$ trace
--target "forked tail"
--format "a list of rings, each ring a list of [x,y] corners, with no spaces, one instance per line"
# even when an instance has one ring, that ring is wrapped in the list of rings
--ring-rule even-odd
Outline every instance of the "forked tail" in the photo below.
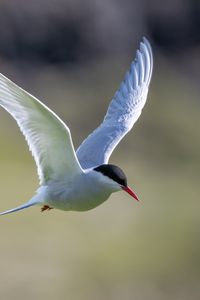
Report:
[[[37,202],[36,202],[31,199],[30,201],[26,202],[26,203],[19,206],[15,208],[11,209],[8,210],[0,213],[0,216],[3,215],[15,212],[29,207],[33,206],[37,204]]]

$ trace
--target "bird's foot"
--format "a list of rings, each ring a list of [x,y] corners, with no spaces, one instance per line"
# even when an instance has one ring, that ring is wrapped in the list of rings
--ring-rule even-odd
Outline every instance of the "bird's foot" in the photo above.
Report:
[[[47,206],[49,205],[45,205],[41,208],[41,212],[45,212],[44,211],[53,209],[54,208]]]

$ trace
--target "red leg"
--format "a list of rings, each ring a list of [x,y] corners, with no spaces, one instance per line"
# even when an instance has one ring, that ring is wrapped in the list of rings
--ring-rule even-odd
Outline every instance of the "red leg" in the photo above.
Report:
[[[54,208],[47,206],[49,205],[45,205],[41,208],[41,212],[45,212],[44,211],[53,209]]]

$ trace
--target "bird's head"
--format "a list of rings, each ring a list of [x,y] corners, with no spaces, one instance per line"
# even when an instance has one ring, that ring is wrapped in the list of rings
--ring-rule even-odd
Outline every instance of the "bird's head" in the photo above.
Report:
[[[99,172],[103,175],[105,176],[106,182],[112,186],[115,191],[123,189],[121,190],[123,190],[132,196],[135,200],[139,201],[138,197],[136,195],[132,190],[127,184],[127,178],[122,169],[117,166],[110,164],[104,164],[94,168],[94,171]]]

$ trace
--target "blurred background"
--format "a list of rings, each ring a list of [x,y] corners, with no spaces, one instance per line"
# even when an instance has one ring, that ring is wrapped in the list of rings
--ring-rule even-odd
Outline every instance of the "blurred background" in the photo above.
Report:
[[[41,214],[38,206],[0,219],[0,299],[50,299],[98,300],[102,299],[117,300],[125,299],[144,300],[171,300],[200,299],[200,208],[199,193],[200,145],[199,135],[200,93],[200,0],[180,0],[163,2],[158,0],[98,0],[37,0],[0,0],[0,72],[36,96],[57,113],[70,127],[74,143],[76,147],[101,121],[112,98],[133,58],[143,35],[151,41],[154,54],[154,70],[147,103],[140,119],[112,155],[111,162],[120,166],[127,174],[130,185],[142,200],[138,203],[123,193],[116,193],[106,202],[94,210],[85,213],[65,212],[55,210]],[[1,210],[16,206],[31,198],[38,185],[36,168],[25,141],[15,122],[2,108],[0,114],[0,164]]]

